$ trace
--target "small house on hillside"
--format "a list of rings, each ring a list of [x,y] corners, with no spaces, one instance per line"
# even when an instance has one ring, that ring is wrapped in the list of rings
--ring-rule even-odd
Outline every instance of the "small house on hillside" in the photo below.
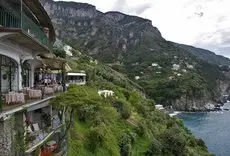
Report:
[[[140,76],[135,76],[135,80],[139,80],[140,78]]]
[[[160,66],[156,63],[152,63],[152,67],[157,67]]]
[[[180,69],[180,65],[176,64],[173,64],[172,69],[173,70],[178,71]]]
[[[193,65],[189,65],[188,63],[187,68],[189,69],[193,69],[195,67]]]
[[[106,97],[104,98],[109,97],[114,95],[114,92],[111,90],[98,90],[98,94],[101,96]]]
[[[158,110],[164,110],[164,109],[163,105],[157,104],[159,105],[155,105],[155,108]]]

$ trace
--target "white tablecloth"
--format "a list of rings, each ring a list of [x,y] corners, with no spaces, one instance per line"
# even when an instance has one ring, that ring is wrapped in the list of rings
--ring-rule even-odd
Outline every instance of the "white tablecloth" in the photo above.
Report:
[[[53,88],[54,92],[58,92],[63,90],[61,85],[53,85]]]
[[[41,90],[37,90],[29,89],[28,91],[27,89],[28,97],[32,99],[33,98],[41,98],[42,96]]]
[[[16,103],[24,103],[25,101],[24,94],[22,93],[9,93],[5,95],[5,99],[7,104]]]
[[[54,94],[54,89],[50,87],[45,87],[45,94]]]

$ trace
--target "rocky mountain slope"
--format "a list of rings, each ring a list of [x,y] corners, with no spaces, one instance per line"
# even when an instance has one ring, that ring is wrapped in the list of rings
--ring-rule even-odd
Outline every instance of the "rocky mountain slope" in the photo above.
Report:
[[[86,3],[64,2],[60,1],[55,3],[53,0],[40,0],[51,17],[56,27],[56,32],[58,36],[63,39],[69,38],[78,40],[81,39],[81,42],[85,41],[83,45],[92,45],[92,42],[88,41],[91,36],[95,37],[96,35],[99,39],[103,39],[101,42],[105,41],[108,42],[107,39],[113,39],[111,42],[117,41],[113,46],[113,48],[118,48],[118,51],[125,50],[130,43],[136,45],[140,39],[140,37],[144,36],[148,33],[149,36],[153,37],[158,40],[164,40],[161,35],[158,29],[152,26],[152,22],[150,20],[137,17],[133,16],[129,16],[118,12],[109,12],[103,13],[97,10],[95,6]],[[230,65],[230,60],[224,57],[207,50],[186,45],[174,43],[175,45],[180,47],[198,57],[204,60],[214,64],[221,65]],[[90,54],[104,52],[102,45],[93,49],[85,47],[90,51]],[[136,32],[135,28],[129,29],[130,28],[136,26],[136,30],[140,30]],[[101,36],[97,36],[101,34],[102,32]],[[110,37],[113,36],[113,38]]]
[[[228,79],[223,73],[218,65],[230,65],[229,60],[221,56],[217,56],[210,52],[202,49],[198,49],[190,46],[181,45],[167,41],[162,36],[158,29],[152,25],[150,20],[134,16],[130,16],[119,12],[111,12],[103,13],[99,11],[92,5],[82,3],[66,2],[55,2],[51,0],[41,0],[41,2],[53,21],[56,31],[57,36],[63,41],[93,57],[109,65],[116,70],[126,74],[142,86],[149,97],[154,99],[158,103],[162,103],[165,105],[172,105],[177,109],[183,110],[204,109],[207,103],[216,103],[221,93],[225,91],[221,89],[219,84],[224,84],[228,85]]]
[[[193,46],[184,45],[180,44],[182,45],[178,45],[182,48],[188,51],[194,55],[204,60],[209,62],[210,63],[218,65],[222,65],[229,66],[230,64],[230,59],[229,59],[225,57],[220,55],[216,55],[215,53],[204,49],[198,48],[193,47]]]

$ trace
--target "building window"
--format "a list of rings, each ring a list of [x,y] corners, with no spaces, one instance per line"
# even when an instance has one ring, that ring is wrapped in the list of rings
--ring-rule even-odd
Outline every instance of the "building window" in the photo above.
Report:
[[[0,55],[0,66],[1,70],[0,75],[1,78],[0,79],[1,80],[0,87],[2,92],[15,91],[18,89],[18,80],[17,82],[18,76],[18,66],[16,62],[12,59],[6,56]]]

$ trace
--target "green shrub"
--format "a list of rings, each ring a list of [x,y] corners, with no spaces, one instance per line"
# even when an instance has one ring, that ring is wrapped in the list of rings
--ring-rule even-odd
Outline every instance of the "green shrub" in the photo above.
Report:
[[[137,106],[136,104],[136,109],[138,113],[143,115],[145,117],[147,115],[148,111],[147,112],[148,108],[144,105],[142,104],[138,104]]]
[[[91,152],[93,152],[98,148],[102,146],[105,140],[105,133],[106,135],[105,127],[103,126],[97,126],[99,127],[91,128],[87,136],[88,143],[88,147]]]
[[[197,145],[206,149],[207,149],[207,148],[204,141],[201,139],[197,139]]]
[[[169,129],[174,126],[177,126],[177,124],[174,120],[170,119],[166,124],[168,129]]]
[[[129,99],[130,95],[130,92],[129,91],[124,89],[123,91],[122,89],[122,92],[126,99]]]
[[[163,148],[163,152],[167,154],[168,153],[172,153],[174,155],[181,155],[181,156],[185,155],[186,151],[186,139],[184,135],[182,133],[180,129],[176,126],[175,126],[173,127],[172,127],[163,133],[161,136]]]
[[[136,132],[139,136],[143,136],[146,132],[147,130],[146,125],[147,124],[142,122],[144,121],[140,121],[138,124],[138,125],[135,130],[136,130]]]
[[[151,156],[160,155],[162,152],[162,146],[161,142],[157,140],[154,138],[153,139],[153,140],[146,153],[144,154],[147,156]]]
[[[125,102],[127,101],[121,100],[116,100],[113,104],[113,105],[120,114],[123,119],[128,119],[130,117],[131,113],[131,108],[129,104],[130,103]]]
[[[129,96],[128,101],[133,105],[140,103],[141,98],[138,92],[132,91]]]
[[[131,142],[132,144],[136,141],[137,135],[135,132],[129,131],[131,132],[128,132],[129,135],[131,139]]]
[[[78,117],[79,121],[86,122],[86,120],[90,120],[90,119],[94,118],[94,116],[95,112],[94,107],[93,107],[89,105],[82,105],[84,106],[80,106],[82,107],[78,109],[77,112]]]
[[[119,112],[120,113],[121,112],[123,108],[124,102],[123,100],[117,100],[113,103],[113,107],[115,107],[118,113]]]
[[[130,134],[126,133],[124,133],[121,137],[119,141],[120,151],[121,156],[129,156],[131,155],[132,141],[132,136],[131,138]]]
[[[188,145],[192,147],[196,147],[197,145],[197,141],[194,137],[190,137],[188,140]]]
[[[124,105],[121,112],[121,117],[126,120],[127,119],[131,116],[131,109],[128,105]]]

